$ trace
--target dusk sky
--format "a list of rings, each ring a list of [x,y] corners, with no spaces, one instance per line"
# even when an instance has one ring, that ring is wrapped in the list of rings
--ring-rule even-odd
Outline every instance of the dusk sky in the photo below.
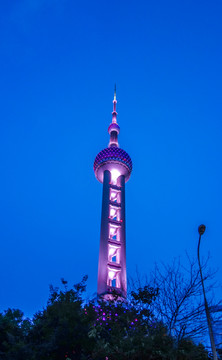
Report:
[[[167,262],[188,252],[191,257],[196,257],[199,224],[204,223],[207,228],[202,238],[201,256],[206,257],[210,251],[209,267],[218,270],[216,278],[221,283],[222,275],[222,210],[222,25],[222,2],[214,0],[99,1],[51,0],[0,1],[0,151],[1,155],[0,168],[0,312],[10,307],[22,309],[27,317],[46,306],[50,284],[58,286],[62,277],[67,280],[70,286],[80,281],[84,274],[88,275],[87,295],[92,297],[96,293],[102,196],[102,185],[96,180],[93,170],[93,163],[97,153],[108,145],[109,136],[107,131],[111,118],[114,83],[117,83],[117,109],[120,128],[119,142],[121,147],[129,153],[133,162],[133,172],[126,186],[126,216],[127,270],[128,276],[134,276],[137,268],[141,275],[149,274],[155,263]],[[222,295],[221,286],[215,291],[219,300]]]

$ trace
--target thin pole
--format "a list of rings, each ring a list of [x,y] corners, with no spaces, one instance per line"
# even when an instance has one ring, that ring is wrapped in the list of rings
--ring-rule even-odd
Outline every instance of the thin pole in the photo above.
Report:
[[[211,322],[210,313],[207,301],[206,296],[203,278],[202,271],[202,269],[200,261],[200,248],[201,236],[205,230],[205,228],[204,226],[204,230],[201,231],[200,227],[198,228],[199,234],[199,239],[197,252],[198,258],[199,267],[200,271],[201,281],[203,291],[204,299],[205,309],[207,320],[208,327],[210,339],[212,352],[213,354],[213,360],[218,360],[215,343],[214,339],[212,326]]]

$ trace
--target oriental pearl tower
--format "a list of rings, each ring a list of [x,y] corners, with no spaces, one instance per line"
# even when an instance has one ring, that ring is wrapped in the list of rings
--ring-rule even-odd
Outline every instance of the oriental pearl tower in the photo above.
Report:
[[[116,101],[116,89],[115,87],[113,104],[112,121],[108,128],[110,139],[108,147],[98,153],[94,162],[94,172],[98,181],[103,184],[102,209],[101,222],[100,243],[98,273],[98,286],[97,291],[98,297],[103,297],[106,299],[112,299],[112,293],[115,292],[121,298],[126,298],[127,288],[126,265],[126,249],[125,226],[125,183],[129,180],[132,170],[132,162],[130,157],[124,150],[119,147],[118,140],[118,136],[120,131],[120,127],[117,123]]]

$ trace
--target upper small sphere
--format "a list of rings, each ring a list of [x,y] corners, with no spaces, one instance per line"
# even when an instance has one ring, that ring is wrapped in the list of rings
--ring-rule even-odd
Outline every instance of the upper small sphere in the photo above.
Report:
[[[119,135],[120,129],[120,128],[118,124],[116,123],[111,123],[108,128],[109,135],[112,131],[116,131]]]
[[[117,147],[110,147],[101,151],[96,157],[94,163],[94,171],[97,179],[102,183],[103,181],[103,174],[105,170],[107,170],[111,171],[114,169],[118,170],[120,174],[125,176],[125,180],[126,182],[129,178],[132,171],[132,161],[130,157],[124,150]]]

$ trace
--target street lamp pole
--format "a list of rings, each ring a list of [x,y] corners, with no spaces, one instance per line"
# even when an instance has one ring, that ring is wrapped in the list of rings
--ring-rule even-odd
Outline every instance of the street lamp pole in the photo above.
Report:
[[[198,227],[199,237],[198,247],[197,251],[199,267],[200,271],[201,281],[203,291],[204,299],[205,310],[206,314],[208,327],[211,345],[212,352],[213,356],[213,360],[218,360],[214,338],[213,333],[212,325],[210,315],[210,313],[207,301],[206,296],[203,278],[202,271],[202,269],[200,261],[200,245],[201,237],[204,233],[206,228],[206,226],[202,224]]]

